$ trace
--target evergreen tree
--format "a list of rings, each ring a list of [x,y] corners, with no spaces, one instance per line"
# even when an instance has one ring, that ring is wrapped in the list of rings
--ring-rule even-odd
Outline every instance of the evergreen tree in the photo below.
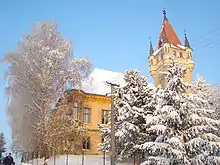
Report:
[[[2,158],[2,155],[5,151],[6,153],[5,143],[6,145],[5,136],[4,138],[4,134],[2,131],[0,134],[0,158]]]
[[[165,89],[161,91],[158,108],[152,116],[147,116],[145,125],[146,129],[146,139],[144,143],[140,145],[136,145],[136,148],[145,151],[148,155],[147,160],[141,165],[198,165],[196,164],[205,165],[215,165],[220,164],[220,160],[218,156],[220,145],[219,130],[220,122],[215,119],[215,111],[211,109],[211,106],[203,106],[208,104],[207,97],[206,96],[200,97],[205,93],[191,92],[196,88],[190,88],[190,86],[182,80],[187,70],[182,63],[174,63],[173,60],[168,68],[167,72],[165,72],[167,80],[167,85]],[[201,88],[199,92],[202,92]]]
[[[191,92],[191,96],[195,96],[194,98],[200,100],[196,100],[195,104],[196,103],[198,103],[197,106],[210,108],[214,108],[214,103],[213,96],[214,98],[213,91],[213,87],[209,84],[206,83],[204,78],[200,76],[197,76],[197,80],[194,82],[192,84],[190,92]]]
[[[116,133],[115,131],[116,141],[116,148],[119,158],[127,157],[133,154],[136,150],[134,147],[135,145],[143,143],[146,134],[144,132],[145,116],[152,114],[155,109],[156,104],[155,95],[156,90],[154,86],[148,84],[146,77],[141,76],[137,70],[131,70],[124,73],[124,78],[126,85],[115,90],[115,101],[114,99],[116,113],[115,120],[115,125]],[[109,151],[110,147],[110,136],[111,130],[108,128],[102,127],[101,131],[104,138],[104,142],[100,146],[101,150]]]
[[[199,104],[203,107],[206,106],[211,107],[214,111],[215,109],[218,119],[220,119],[220,86],[213,86],[211,85],[206,83],[204,78],[200,76],[198,76],[196,81],[194,82],[193,83],[191,89],[191,93],[200,96],[198,97],[203,99],[201,101],[197,100]]]
[[[219,121],[220,119],[220,86],[218,85],[213,87],[212,88],[212,92],[211,90],[212,94],[212,105],[216,111],[216,112],[218,116]]]

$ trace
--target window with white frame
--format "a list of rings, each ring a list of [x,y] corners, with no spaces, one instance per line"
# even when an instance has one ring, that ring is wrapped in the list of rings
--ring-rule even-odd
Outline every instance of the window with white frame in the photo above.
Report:
[[[85,107],[84,106],[83,113],[83,122],[86,123],[90,123],[91,121],[91,108]]]
[[[104,110],[103,108],[102,113],[102,124],[107,124],[108,123],[109,115],[109,110]]]

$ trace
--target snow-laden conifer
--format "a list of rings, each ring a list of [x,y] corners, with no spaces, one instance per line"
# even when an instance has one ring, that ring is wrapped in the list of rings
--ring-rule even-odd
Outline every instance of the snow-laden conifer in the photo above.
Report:
[[[215,117],[215,111],[208,106],[208,102],[201,89],[197,92],[192,92],[196,88],[191,88],[189,84],[183,82],[183,78],[187,70],[182,64],[172,61],[165,73],[167,78],[167,84],[165,89],[161,93],[158,109],[154,112],[153,116],[147,116],[145,125],[146,131],[146,137],[148,137],[144,143],[135,147],[145,152],[147,156],[142,165],[172,165],[176,164],[181,165],[195,165],[199,164],[204,165],[216,165],[220,163],[218,155],[220,147],[219,129],[220,123]]]
[[[156,104],[155,93],[156,91],[154,86],[148,83],[146,77],[140,75],[139,71],[135,70],[129,70],[124,74],[124,78],[126,85],[119,88],[115,89],[115,101],[114,99],[116,115],[115,118],[115,123],[116,133],[115,131],[117,153],[120,158],[127,157],[133,154],[136,150],[134,147],[135,145],[142,144],[146,138],[145,130],[143,126],[146,122],[145,119],[147,115],[152,115],[156,108]],[[104,139],[104,142],[99,145],[101,150],[109,151],[110,147],[110,135],[111,131],[109,127],[107,128],[102,126],[101,132]]]

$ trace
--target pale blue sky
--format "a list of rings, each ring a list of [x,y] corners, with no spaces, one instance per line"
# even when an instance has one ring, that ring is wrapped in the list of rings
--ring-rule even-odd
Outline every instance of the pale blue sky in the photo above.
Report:
[[[165,6],[167,10],[167,16],[182,42],[184,35],[184,29],[186,29],[188,37],[194,50],[193,54],[196,66],[194,72],[194,78],[197,73],[203,76],[209,83],[216,84],[220,82],[219,69],[219,64],[220,56],[219,52],[220,44],[220,25],[219,18],[220,0],[191,0],[175,1],[155,0],[153,1],[141,0],[82,0],[78,1],[74,0],[46,0],[16,0],[0,0],[0,57],[2,58],[5,53],[14,49],[17,43],[23,35],[30,32],[31,26],[39,21],[51,20],[57,22],[60,30],[64,37],[71,40],[74,48],[75,56],[82,56],[87,54],[93,62],[95,67],[114,71],[118,72],[122,72],[130,68],[136,68],[138,69],[152,81],[148,71],[148,63],[147,59],[149,44],[149,38],[151,38],[154,45],[156,45],[160,30],[163,17],[162,10]],[[0,82],[0,104],[1,108],[0,115],[0,131],[3,131],[9,140],[10,134],[5,112],[6,100],[4,93],[4,84],[3,79]],[[5,67],[1,66],[0,72],[1,76]]]

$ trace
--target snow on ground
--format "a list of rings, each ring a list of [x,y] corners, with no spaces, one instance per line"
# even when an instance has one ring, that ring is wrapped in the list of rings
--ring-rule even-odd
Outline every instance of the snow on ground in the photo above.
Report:
[[[101,69],[95,68],[91,74],[89,76],[89,83],[84,83],[82,86],[82,90],[85,92],[89,93],[93,93],[97,94],[106,95],[106,93],[110,93],[110,88],[105,82],[107,81],[121,85],[124,85],[123,73],[115,72],[110,71]]]
[[[84,165],[104,165],[103,158],[103,156],[101,155],[85,155],[84,158]],[[69,165],[82,165],[82,155],[69,155],[68,164]],[[66,163],[67,157],[66,155],[62,155],[60,156],[56,156],[56,158],[55,165],[67,165]],[[19,165],[43,165],[44,161],[44,159],[37,159],[39,160],[34,159],[32,162],[32,160],[27,163],[22,163]],[[124,161],[126,162],[117,163],[117,165],[133,165],[133,162],[131,161]],[[48,165],[54,165],[54,157],[52,157],[48,160],[46,160]],[[110,158],[106,156],[106,158],[105,165],[110,165]]]

